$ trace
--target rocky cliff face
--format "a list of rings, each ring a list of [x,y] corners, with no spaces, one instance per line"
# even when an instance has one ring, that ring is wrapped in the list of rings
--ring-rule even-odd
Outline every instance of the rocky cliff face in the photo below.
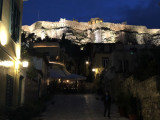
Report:
[[[61,39],[64,34],[65,38],[72,41],[74,43],[79,45],[89,43],[114,43],[118,41],[120,41],[126,44],[150,44],[159,45],[160,43],[160,29],[148,29],[144,26],[136,26],[121,24],[108,23],[104,22],[93,24],[89,24],[86,22],[69,21],[69,20],[62,19],[58,22],[55,22],[39,21],[29,26],[26,25],[22,27],[23,32],[25,32],[26,36],[32,33],[36,34],[36,38],[41,37],[39,38],[43,39],[47,36],[51,38]]]

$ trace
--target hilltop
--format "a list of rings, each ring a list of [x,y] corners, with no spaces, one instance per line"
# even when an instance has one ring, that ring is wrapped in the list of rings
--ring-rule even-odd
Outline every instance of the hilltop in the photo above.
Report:
[[[79,22],[75,20],[72,21],[64,19],[60,19],[60,21],[56,22],[42,21],[38,21],[29,26],[28,25],[22,26],[22,30],[25,35],[27,36],[34,33],[35,37],[35,39],[40,38],[43,40],[46,36],[50,38],[61,39],[64,35],[65,39],[71,40],[74,43],[79,45],[89,43],[115,43],[119,41],[120,41],[126,44],[126,43],[133,44],[150,44],[159,45],[160,43],[160,29],[149,29],[145,26],[143,26],[127,25],[126,23],[118,24],[106,22],[103,22],[103,20],[99,18],[93,18],[88,22]]]

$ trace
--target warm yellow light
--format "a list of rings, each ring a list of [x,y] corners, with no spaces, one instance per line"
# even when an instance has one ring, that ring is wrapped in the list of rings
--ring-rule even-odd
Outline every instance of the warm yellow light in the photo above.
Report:
[[[32,46],[35,48],[45,48],[50,47],[48,48],[53,47],[59,47],[55,45],[49,46],[45,45],[41,45],[37,46],[39,45],[35,46],[37,45]]]
[[[61,79],[58,79],[59,84],[61,81]]]
[[[5,31],[3,29],[0,33],[0,41],[3,46],[5,46],[7,43],[7,36]]]
[[[59,58],[59,56],[56,56],[56,60],[60,59]]]
[[[22,64],[23,67],[28,67],[29,64],[28,61],[23,61]]]
[[[9,67],[11,67],[15,64],[11,61],[1,61],[0,64],[0,66]]]
[[[68,83],[69,83],[69,80],[65,81]]]
[[[89,63],[87,60],[86,62],[87,66]]]
[[[64,66],[64,64],[60,62],[49,61],[50,64],[58,64]]]
[[[18,69],[19,67],[20,61],[16,61],[15,64],[15,69]]]
[[[95,72],[96,75],[98,72],[98,68],[93,68],[92,71]]]
[[[17,59],[20,59],[20,45],[18,43],[16,46],[16,55]]]
[[[47,80],[47,86],[51,85],[50,84],[50,80]]]
[[[99,72],[97,67],[95,70],[96,75],[97,74],[99,73]]]

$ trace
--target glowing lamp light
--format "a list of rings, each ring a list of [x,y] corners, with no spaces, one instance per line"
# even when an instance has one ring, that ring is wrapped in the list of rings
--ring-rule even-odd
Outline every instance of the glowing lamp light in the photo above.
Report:
[[[59,84],[61,81],[61,79],[58,79]]]
[[[85,49],[82,47],[79,49],[83,51]]]
[[[89,63],[87,60],[86,62],[87,66]]]
[[[50,84],[50,80],[47,80],[47,86],[51,85]]]
[[[1,31],[0,34],[0,41],[3,46],[5,46],[7,43],[7,36],[5,32],[6,31]]]
[[[69,80],[65,81],[68,83],[69,83]]]
[[[94,72],[97,70],[94,68],[91,70]]]
[[[11,67],[15,64],[11,61],[0,61],[0,66],[9,67]]]
[[[20,59],[20,53],[21,53],[20,49],[20,45],[18,45],[20,44],[16,45],[16,53],[17,59]]]
[[[18,69],[19,67],[20,61],[16,61],[15,64],[15,69]]]
[[[23,61],[22,64],[23,67],[28,67],[29,63],[27,61]]]

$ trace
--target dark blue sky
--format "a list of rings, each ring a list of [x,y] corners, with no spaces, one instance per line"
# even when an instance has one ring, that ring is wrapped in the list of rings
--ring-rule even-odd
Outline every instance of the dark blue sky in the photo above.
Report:
[[[39,14],[39,21],[59,21],[60,18],[65,18],[69,20],[71,20],[74,18],[85,22],[90,20],[90,18],[98,17],[103,19],[105,22],[109,22],[120,23],[126,20],[128,24],[133,25],[144,25],[148,27],[149,28],[160,28],[160,0],[30,0],[23,3],[23,25],[30,25],[35,22],[38,21],[38,12]]]

